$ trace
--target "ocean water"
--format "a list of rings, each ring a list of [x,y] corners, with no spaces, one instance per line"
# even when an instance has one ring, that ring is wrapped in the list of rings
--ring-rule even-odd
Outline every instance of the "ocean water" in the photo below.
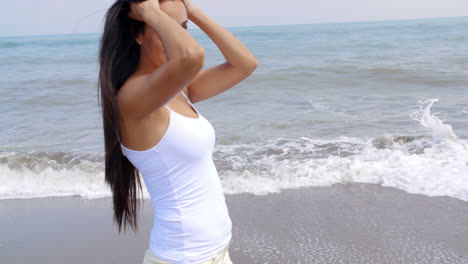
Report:
[[[199,110],[214,126],[216,133],[215,160],[225,193],[249,192],[259,195],[280,191],[284,188],[299,188],[305,186],[324,186],[346,182],[362,182],[378,184],[430,196],[447,196],[468,201],[468,17],[436,19],[227,28],[252,51],[259,61],[258,69],[245,80],[224,93],[196,104]],[[50,196],[79,196],[92,199],[112,195],[104,182],[102,122],[97,102],[98,52],[100,34],[0,37],[0,199],[27,198]],[[205,68],[224,62],[222,55],[213,42],[200,30],[188,29],[206,50]]]

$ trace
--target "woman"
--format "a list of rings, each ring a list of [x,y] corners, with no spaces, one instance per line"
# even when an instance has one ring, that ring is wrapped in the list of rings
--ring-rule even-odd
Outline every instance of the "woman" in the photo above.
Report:
[[[137,231],[137,188],[142,192],[138,171],[142,174],[154,209],[154,220],[149,246],[143,259],[144,263],[198,264],[205,263],[231,263],[228,252],[232,225],[225,202],[223,190],[212,157],[215,140],[215,130],[193,104],[217,95],[230,88],[251,74],[257,66],[257,60],[238,39],[209,17],[189,0],[132,0],[118,0],[111,6],[106,15],[103,35],[100,46],[100,67],[99,80],[105,144],[105,180],[110,186],[113,194],[114,220],[118,225],[119,231],[128,224]],[[186,30],[188,19],[197,24],[217,45],[227,62],[202,70],[205,51]]]

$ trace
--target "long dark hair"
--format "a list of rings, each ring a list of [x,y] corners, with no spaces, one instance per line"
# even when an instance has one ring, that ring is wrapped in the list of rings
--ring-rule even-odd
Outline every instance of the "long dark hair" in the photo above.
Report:
[[[119,235],[123,226],[125,231],[127,223],[134,231],[138,230],[137,220],[138,210],[140,206],[137,195],[137,186],[143,194],[138,171],[133,165],[122,153],[120,145],[119,112],[114,98],[122,85],[136,69],[138,65],[140,54],[140,47],[135,41],[136,34],[144,30],[144,22],[131,19],[127,16],[131,8],[129,2],[141,2],[146,0],[117,0],[108,10],[106,14],[103,34],[100,41],[99,60],[100,65],[98,85],[98,89],[101,93],[99,104],[102,112],[105,149],[105,181],[111,188],[113,199],[114,221],[118,226]]]

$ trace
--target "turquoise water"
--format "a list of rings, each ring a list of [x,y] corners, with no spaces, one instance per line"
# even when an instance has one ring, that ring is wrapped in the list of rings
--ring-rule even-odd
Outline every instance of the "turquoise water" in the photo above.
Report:
[[[330,184],[347,181],[376,183],[426,195],[447,195],[468,201],[468,18],[437,19],[227,28],[249,48],[259,61],[258,69],[245,80],[224,93],[196,104],[201,112],[214,126],[217,135],[214,157],[226,193],[249,192],[258,194],[278,191],[283,188]],[[0,180],[5,183],[0,188],[0,198],[23,198],[56,195],[79,195],[90,198],[110,195],[103,181],[103,148],[102,123],[97,102],[97,56],[100,34],[9,37],[0,38],[0,126]],[[189,29],[190,34],[207,50],[205,68],[225,62],[213,42],[201,30]]]

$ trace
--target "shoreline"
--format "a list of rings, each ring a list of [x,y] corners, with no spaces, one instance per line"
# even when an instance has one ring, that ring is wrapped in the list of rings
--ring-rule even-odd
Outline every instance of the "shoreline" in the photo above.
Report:
[[[364,183],[341,183],[330,186],[316,187],[302,187],[298,189],[284,189],[279,193],[256,195],[250,193],[224,194],[233,226],[233,233],[229,253],[234,264],[265,263],[449,263],[468,263],[468,203],[452,197],[431,197],[420,194],[410,194],[396,188]],[[142,199],[139,217],[139,230],[135,233],[130,229],[118,235],[117,227],[112,223],[112,201],[110,197],[94,199],[84,199],[80,197],[44,197],[46,198],[0,200],[0,263],[25,263],[32,262],[53,264],[58,263],[141,263],[146,250],[153,219],[153,211],[150,200]]]

